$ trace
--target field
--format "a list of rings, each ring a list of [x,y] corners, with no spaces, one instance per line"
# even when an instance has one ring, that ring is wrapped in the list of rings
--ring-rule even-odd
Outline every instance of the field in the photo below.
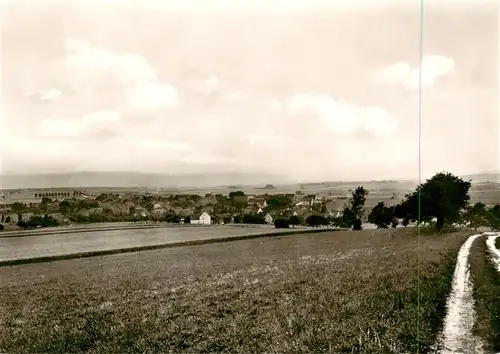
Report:
[[[441,329],[458,250],[470,232],[421,236],[419,245],[413,229],[352,231],[336,231],[314,234],[273,237],[199,246],[177,248],[1,268],[2,280],[0,287],[0,352],[18,353],[51,352],[55,353],[85,351],[96,353],[109,352],[131,353],[142,352],[243,352],[407,353],[427,352],[435,342]]]
[[[500,351],[500,278],[488,253],[486,244],[484,240],[478,239],[474,244],[471,250],[470,259],[470,265],[473,283],[474,297],[476,300],[476,322],[473,330],[473,334],[484,339],[487,344],[485,349],[496,353]]]

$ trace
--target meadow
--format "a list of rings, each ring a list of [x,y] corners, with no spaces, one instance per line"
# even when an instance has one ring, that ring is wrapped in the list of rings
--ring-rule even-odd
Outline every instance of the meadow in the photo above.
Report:
[[[446,301],[450,291],[457,252],[471,231],[417,236],[414,229],[385,229],[387,230],[341,231],[264,238],[62,261],[2,267],[2,281],[0,287],[0,352],[19,353],[47,352],[134,353],[140,352],[197,353],[217,352],[318,353],[401,353],[430,352],[442,327]]]

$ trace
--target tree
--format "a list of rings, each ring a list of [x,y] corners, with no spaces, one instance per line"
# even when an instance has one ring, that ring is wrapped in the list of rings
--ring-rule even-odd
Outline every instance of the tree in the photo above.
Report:
[[[468,225],[476,230],[480,227],[489,225],[488,215],[485,204],[478,202],[472,206],[466,208],[463,214],[463,218],[467,223]]]
[[[239,191],[235,192],[231,192],[229,196],[230,198],[231,204],[236,210],[240,210],[246,207],[247,205],[247,198],[244,194],[243,192]]]
[[[386,228],[390,225],[394,218],[393,208],[386,206],[384,202],[379,202],[371,211],[368,217],[368,222],[377,225],[378,228]]]
[[[13,213],[21,213],[26,212],[27,206],[26,204],[18,202],[13,202],[15,203],[11,204],[10,208]]]
[[[140,201],[141,206],[145,208],[148,212],[151,212],[154,208],[154,198],[153,196],[148,194],[143,196],[141,202]]]
[[[248,224],[265,224],[266,222],[264,216],[260,214],[245,214],[243,217],[243,223]]]
[[[303,223],[298,215],[292,215],[289,220],[290,224],[293,227],[297,226],[295,225],[300,225]]]
[[[5,226],[4,228],[4,225],[0,224],[0,232],[4,230]]]
[[[235,192],[230,192],[229,194],[229,198],[231,198],[231,199],[238,196],[240,197],[245,196],[244,192],[240,191],[233,191]]]
[[[266,202],[270,210],[281,210],[291,206],[294,202],[289,198],[285,196],[279,195],[274,195],[269,198]]]
[[[359,186],[352,192],[352,196],[349,202],[349,206],[344,207],[341,219],[338,222],[340,227],[353,228],[353,230],[361,230],[362,220],[364,212],[363,208],[366,201],[366,197],[368,196],[368,191],[361,186]],[[353,227],[356,226],[356,228]]]
[[[356,219],[355,215],[351,209],[352,208],[350,208],[346,206],[343,210],[341,216],[335,222],[336,226],[343,228],[350,228],[353,226]]]
[[[289,220],[281,218],[279,218],[274,221],[275,228],[289,228],[290,222],[289,224]]]
[[[500,204],[497,204],[487,210],[487,216],[488,224],[492,231],[493,230],[499,230],[500,228]]]
[[[12,221],[11,216],[7,216],[5,219],[5,223],[11,223]]]
[[[435,175],[424,183],[418,186],[416,190],[406,195],[397,210],[398,217],[402,215],[411,220],[416,220],[420,214],[420,222],[436,218],[436,228],[439,232],[446,222],[451,223],[459,219],[461,209],[466,208],[470,198],[468,193],[471,185],[470,181],[465,181],[458,177],[446,172],[442,172]]]
[[[353,224],[353,230],[362,230],[362,223],[361,219],[356,219]]]
[[[108,197],[107,193],[102,193],[98,195],[95,199],[100,202],[102,202],[106,201]]]
[[[72,211],[72,206],[70,202],[66,200],[65,200],[59,203],[59,212],[61,212],[64,216]]]
[[[328,224],[328,221],[324,216],[320,215],[312,214],[307,217],[305,222],[306,222],[307,225],[314,227],[319,226],[323,226]]]
[[[52,203],[52,200],[51,199],[47,197],[43,197],[41,203],[45,205]]]
[[[24,228],[22,229],[27,229],[29,226],[27,222],[23,221],[19,221],[15,224],[19,227]]]
[[[352,197],[350,203],[350,207],[356,218],[357,219],[362,219],[363,215],[363,211],[364,205],[366,201],[366,197],[369,195],[368,191],[361,186],[358,186],[352,193]]]

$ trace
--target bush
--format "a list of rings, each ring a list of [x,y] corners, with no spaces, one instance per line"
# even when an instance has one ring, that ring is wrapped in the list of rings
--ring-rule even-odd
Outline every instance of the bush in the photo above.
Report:
[[[0,226],[0,232],[4,230],[4,227],[1,223]]]
[[[276,229],[277,228],[289,228],[290,224],[289,220],[285,219],[276,219],[274,223]]]
[[[325,226],[328,225],[328,221],[324,216],[320,215],[312,214],[314,215],[309,215],[306,219],[306,224],[313,227],[321,226]]]
[[[301,225],[302,223],[302,221],[299,216],[295,215],[294,215],[292,216],[291,216],[289,221],[292,226]]]
[[[395,228],[399,225],[399,220],[397,218],[393,218],[393,220],[391,221],[391,225],[394,229]]]
[[[353,224],[353,230],[362,230],[362,223],[361,219],[356,219]]]
[[[264,216],[259,214],[245,214],[243,217],[243,223],[248,224],[265,224],[266,222]]]

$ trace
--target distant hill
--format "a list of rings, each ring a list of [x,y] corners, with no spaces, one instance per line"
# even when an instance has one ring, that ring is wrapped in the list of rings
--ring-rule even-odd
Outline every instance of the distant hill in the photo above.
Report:
[[[197,187],[211,187],[227,185],[262,185],[270,183],[281,183],[285,182],[283,176],[234,172],[203,174],[199,173],[185,174],[169,174],[126,172],[76,172],[72,173],[36,174],[12,174],[0,175],[0,189],[50,188],[79,188],[102,187],[112,187],[133,188],[137,187],[162,188]]]
[[[89,172],[54,173],[50,174],[10,174],[0,175],[0,189],[52,188],[80,188],[103,187],[132,188],[172,188],[197,187],[202,188],[222,186],[240,187],[245,186],[257,186],[261,188],[266,185],[285,185],[290,183],[286,176],[241,172],[217,172],[205,174],[199,173],[173,174],[129,172]],[[308,187],[334,187],[348,184],[349,185],[404,185],[406,189],[408,183],[412,184],[417,182],[409,181],[381,181],[335,182],[314,182],[297,184],[296,189]],[[470,179],[475,183],[490,181],[495,182],[500,182],[500,172],[494,171],[461,176],[465,179]]]
[[[487,172],[483,172],[475,174],[471,174],[462,176],[463,179],[469,180],[469,179],[476,183],[489,181],[490,182],[500,182],[500,171],[489,171]]]

